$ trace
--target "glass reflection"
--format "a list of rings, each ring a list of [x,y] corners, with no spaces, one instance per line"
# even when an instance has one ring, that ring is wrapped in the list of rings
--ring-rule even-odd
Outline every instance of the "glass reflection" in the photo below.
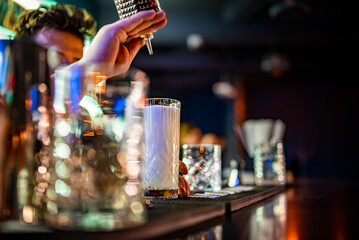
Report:
[[[286,235],[287,204],[287,200],[285,194],[279,194],[276,198],[269,202],[257,208],[251,213],[250,218],[250,230],[249,239],[271,239],[276,240],[281,239],[285,239]]]
[[[195,234],[191,234],[186,237],[188,238],[184,238],[182,239],[191,240],[222,240],[223,238],[223,229],[222,225],[218,225],[202,231],[201,231]]]

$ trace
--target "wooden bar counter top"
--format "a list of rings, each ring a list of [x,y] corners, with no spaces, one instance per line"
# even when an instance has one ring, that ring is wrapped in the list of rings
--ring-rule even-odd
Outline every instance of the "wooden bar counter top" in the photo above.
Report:
[[[188,239],[285,239],[293,240],[306,239],[359,239],[358,231],[359,221],[357,197],[359,188],[355,183],[349,183],[345,181],[329,179],[298,179],[286,186],[276,187],[255,187],[251,190],[215,198],[193,198],[163,201],[159,200],[153,201],[148,210],[149,216],[149,221],[143,225],[132,229],[120,230],[108,232],[94,232],[60,231],[46,228],[22,226],[13,222],[1,223],[0,239],[84,239],[88,240],[95,239]]]

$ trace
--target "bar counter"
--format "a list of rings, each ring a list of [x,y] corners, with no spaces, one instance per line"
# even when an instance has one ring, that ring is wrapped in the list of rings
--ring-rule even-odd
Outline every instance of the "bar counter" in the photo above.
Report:
[[[184,198],[173,200],[156,200],[151,202],[148,207],[148,221],[143,225],[130,229],[107,232],[93,232],[61,231],[39,226],[34,227],[21,225],[15,222],[3,223],[1,227],[1,239],[84,239],[88,240],[97,239],[219,239],[359,239],[355,228],[359,225],[356,198],[358,187],[344,181],[320,179],[299,179],[288,186],[251,186],[243,191],[213,198],[208,197]]]

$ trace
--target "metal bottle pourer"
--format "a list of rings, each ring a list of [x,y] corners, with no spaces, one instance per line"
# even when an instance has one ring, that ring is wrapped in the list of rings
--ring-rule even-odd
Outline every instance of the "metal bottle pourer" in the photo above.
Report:
[[[147,34],[143,36],[140,36],[146,40],[146,44],[149,54],[149,55],[153,55],[153,51],[152,47],[151,40],[152,39],[154,38],[153,33],[149,33],[151,34]]]
[[[114,0],[118,14],[120,19],[124,19],[135,14],[140,11],[148,10],[152,9],[156,11],[156,12],[160,10],[160,5],[158,0]],[[150,34],[143,35],[140,37],[145,39],[149,55],[153,55],[153,51],[151,41],[154,38],[153,33],[148,33]]]

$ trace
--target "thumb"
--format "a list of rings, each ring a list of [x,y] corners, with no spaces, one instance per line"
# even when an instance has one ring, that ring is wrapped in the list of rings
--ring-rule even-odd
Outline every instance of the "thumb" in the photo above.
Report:
[[[188,170],[186,165],[184,165],[186,164],[182,162],[184,161],[179,160],[179,172],[184,175],[188,174]]]
[[[145,40],[142,38],[134,38],[136,39],[131,39],[131,40],[127,42],[126,46],[129,52],[130,59],[131,63],[141,48],[146,44],[146,40]]]

